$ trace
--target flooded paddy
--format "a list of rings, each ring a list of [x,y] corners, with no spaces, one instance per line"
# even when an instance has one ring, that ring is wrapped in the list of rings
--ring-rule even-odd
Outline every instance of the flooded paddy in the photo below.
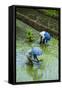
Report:
[[[48,46],[43,45],[39,45],[39,32],[26,24],[21,21],[20,22],[17,18],[16,20],[16,82],[20,82],[31,81],[37,81],[52,80],[58,80],[58,66],[59,68],[58,64],[59,60],[58,62],[58,40],[52,37],[51,41],[48,43]],[[27,60],[28,62],[26,55],[27,51],[33,47],[40,47],[43,51],[43,56],[42,54],[40,62],[39,64],[35,63],[32,65],[27,64]],[[31,29],[34,35],[34,41],[32,42],[28,42],[26,38],[26,30],[28,30]]]

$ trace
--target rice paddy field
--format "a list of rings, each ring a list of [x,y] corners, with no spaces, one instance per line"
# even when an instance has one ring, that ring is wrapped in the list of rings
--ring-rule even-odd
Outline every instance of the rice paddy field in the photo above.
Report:
[[[59,49],[58,44],[58,40],[56,38],[52,37],[50,41],[49,40],[48,45],[41,44],[40,46],[39,41],[40,39],[39,32],[30,26],[25,23],[24,23],[21,21],[17,19],[16,20],[16,82],[23,82],[34,81],[38,81],[53,80],[58,80],[58,67],[59,69],[58,62],[59,64],[58,56],[59,58],[58,53],[58,47]],[[41,50],[42,48],[43,54],[40,58],[39,61],[40,63],[39,64],[35,63],[32,65],[27,64],[27,60],[28,62],[26,55],[27,51],[33,47],[40,47]],[[32,42],[28,42],[26,36],[27,29],[28,30],[32,29],[30,30],[32,30],[34,39]]]

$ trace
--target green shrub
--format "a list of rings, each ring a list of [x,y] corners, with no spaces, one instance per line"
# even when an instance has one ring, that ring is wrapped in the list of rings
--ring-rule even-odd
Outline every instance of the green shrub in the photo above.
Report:
[[[34,36],[32,30],[30,29],[31,30],[27,30],[26,35],[28,41],[31,42],[34,40]]]

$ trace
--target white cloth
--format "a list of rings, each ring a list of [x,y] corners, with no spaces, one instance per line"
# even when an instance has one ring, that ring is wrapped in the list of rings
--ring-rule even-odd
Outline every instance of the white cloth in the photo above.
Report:
[[[31,52],[31,49],[29,49],[26,54],[27,57],[29,57],[29,53]]]
[[[40,32],[40,36],[42,36],[42,42],[45,37],[44,35],[45,33],[45,31],[41,31],[43,32]]]

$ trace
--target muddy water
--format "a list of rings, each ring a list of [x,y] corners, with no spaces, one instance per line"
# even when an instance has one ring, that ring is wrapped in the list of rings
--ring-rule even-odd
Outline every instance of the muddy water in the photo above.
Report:
[[[40,81],[49,80],[57,80],[58,78],[58,40],[57,40],[53,38],[51,40],[48,44],[48,46],[43,45],[39,45],[39,32],[34,29],[26,24],[25,24],[22,22],[18,20],[16,20],[16,82],[20,82],[31,81],[35,81],[42,80]],[[43,51],[43,56],[42,54],[41,59],[39,63],[34,62],[34,64],[32,65],[27,64],[28,61],[26,55],[27,51],[33,47],[33,46],[40,47]],[[27,29],[31,29],[33,31],[34,37],[34,41],[30,43],[26,41],[26,31]]]

